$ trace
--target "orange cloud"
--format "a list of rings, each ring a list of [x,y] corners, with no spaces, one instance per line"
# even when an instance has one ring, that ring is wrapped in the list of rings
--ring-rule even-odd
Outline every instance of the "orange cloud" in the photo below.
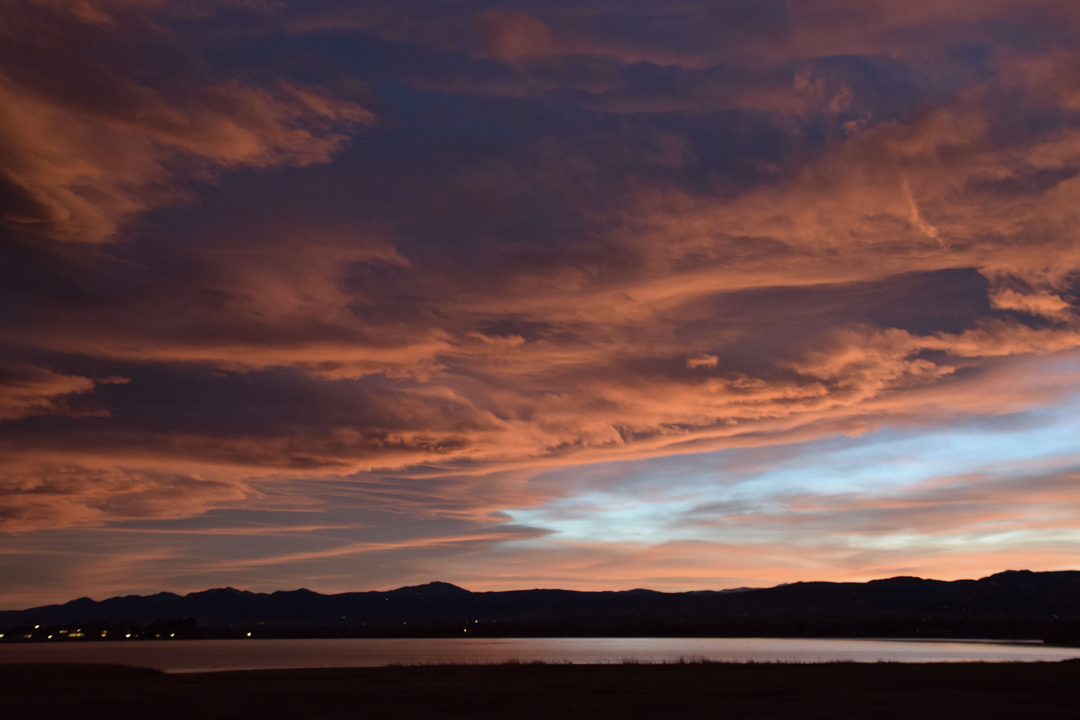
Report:
[[[520,10],[491,9],[479,14],[478,23],[490,51],[496,58],[506,61],[512,61],[527,57],[543,56],[557,52],[559,45],[549,29],[543,22]]]
[[[184,200],[184,180],[207,179],[224,169],[322,163],[347,139],[342,131],[373,120],[370,113],[357,105],[333,99],[321,91],[281,82],[268,89],[245,85],[235,80],[173,79],[172,87],[140,83],[137,67],[124,67],[124,50],[139,53],[138,43],[157,43],[180,54],[176,39],[138,14],[140,3],[41,3],[5,0],[5,22],[0,25],[0,36],[8,47],[0,66],[0,150],[6,159],[0,177],[14,202],[2,209],[9,226],[64,240],[99,242],[112,238],[122,222],[143,211]]]
[[[806,2],[774,16],[755,8],[664,8],[582,14],[543,6],[447,13],[377,2],[351,8],[280,8],[221,18],[203,6],[176,21],[164,3],[5,1],[0,35],[0,196],[4,218],[0,340],[29,360],[0,374],[3,521],[10,530],[81,528],[237,512],[330,513],[335,503],[305,493],[353,492],[353,507],[455,526],[406,538],[380,534],[219,562],[221,572],[319,563],[413,551],[427,563],[458,541],[485,556],[486,582],[462,560],[445,579],[503,587],[524,582],[511,560],[499,558],[501,509],[537,507],[572,490],[536,479],[546,471],[602,462],[787,444],[1033,410],[1075,392],[1080,334],[1076,208],[1080,186],[1080,79],[1074,52],[1061,42],[1012,42],[1010,18],[1041,7],[1040,28],[1073,28],[1080,13],[1064,2]],[[528,547],[513,556],[551,564],[537,582],[619,585],[635,566],[643,584],[689,588],[716,571],[716,552],[731,554],[724,583],[741,584],[930,567],[901,547],[845,545],[840,531],[812,551],[785,558],[791,537],[740,550],[732,543],[670,543],[660,547]],[[807,528],[926,527],[926,562],[959,568],[961,554],[932,544],[940,531],[1020,518],[1005,490],[971,494],[957,486],[940,495],[794,498],[783,517],[748,512],[734,524]],[[337,91],[362,86],[388,119],[348,153],[338,152],[373,115],[318,85]],[[210,27],[216,51],[184,44]],[[147,212],[196,197],[204,202],[166,213]],[[1040,502],[1069,498],[1060,481]],[[219,59],[231,42],[246,64]],[[1062,556],[1052,542],[1036,559]],[[509,534],[535,540],[536,528]]]
[[[214,507],[237,503],[246,497],[246,490],[237,483],[205,476],[183,474],[172,468],[164,470],[109,467],[99,461],[90,466],[58,463],[20,464],[12,465],[10,461],[0,466],[0,528],[4,532],[22,532],[51,528],[96,525],[130,519],[191,517]]]
[[[70,417],[85,417],[107,415],[107,410],[93,404],[80,404],[78,396],[83,396],[91,391],[100,383],[110,384],[128,382],[122,378],[110,378],[95,381],[85,377],[60,374],[44,368],[25,365],[10,365],[0,368],[0,421],[47,415],[60,415]]]

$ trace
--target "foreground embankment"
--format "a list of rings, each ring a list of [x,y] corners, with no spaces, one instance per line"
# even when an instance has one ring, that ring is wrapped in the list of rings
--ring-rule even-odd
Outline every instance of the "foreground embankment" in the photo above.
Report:
[[[1006,718],[1075,719],[1080,702],[1080,660],[1054,663],[866,664],[849,663],[809,664],[541,665],[438,666],[168,674],[146,669],[98,665],[12,665],[1,667],[3,716],[9,720],[51,717],[120,720],[128,718],[351,718],[653,718],[842,718],[847,719]]]

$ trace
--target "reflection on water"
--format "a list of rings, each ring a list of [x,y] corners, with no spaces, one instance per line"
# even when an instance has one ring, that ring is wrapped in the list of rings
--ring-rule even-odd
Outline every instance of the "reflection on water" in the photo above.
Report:
[[[116,642],[0,644],[0,663],[53,662],[108,663],[149,667],[171,672],[337,667],[371,667],[400,664],[535,662],[589,664],[635,661],[645,663],[667,663],[692,660],[814,663],[836,661],[878,662],[1056,661],[1080,656],[1080,649],[1051,647],[1035,642],[861,640],[829,639],[675,638],[523,638],[513,639],[391,639],[176,640]]]

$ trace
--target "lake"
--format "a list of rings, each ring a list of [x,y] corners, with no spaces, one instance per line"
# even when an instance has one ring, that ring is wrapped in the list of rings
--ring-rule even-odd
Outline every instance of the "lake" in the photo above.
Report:
[[[644,663],[671,663],[686,660],[811,663],[842,661],[871,662],[960,662],[1057,661],[1080,656],[1080,649],[1046,646],[1036,641],[1027,642],[823,639],[689,638],[562,638],[456,639],[280,639],[226,640],[143,640],[104,642],[16,643],[0,644],[0,664],[57,662],[120,664],[147,667],[173,673],[236,670],[347,667],[451,663],[488,664],[508,661],[587,664],[606,664],[633,661]]]

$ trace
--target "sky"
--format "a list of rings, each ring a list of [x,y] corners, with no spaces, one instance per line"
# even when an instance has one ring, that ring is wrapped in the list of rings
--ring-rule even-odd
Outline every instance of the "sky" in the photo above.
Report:
[[[697,590],[913,575],[950,580],[1004,571],[1080,569],[1080,3],[1058,0],[0,0],[0,608],[15,609],[77,598],[208,589],[363,591],[445,580],[476,591],[536,588]]]

